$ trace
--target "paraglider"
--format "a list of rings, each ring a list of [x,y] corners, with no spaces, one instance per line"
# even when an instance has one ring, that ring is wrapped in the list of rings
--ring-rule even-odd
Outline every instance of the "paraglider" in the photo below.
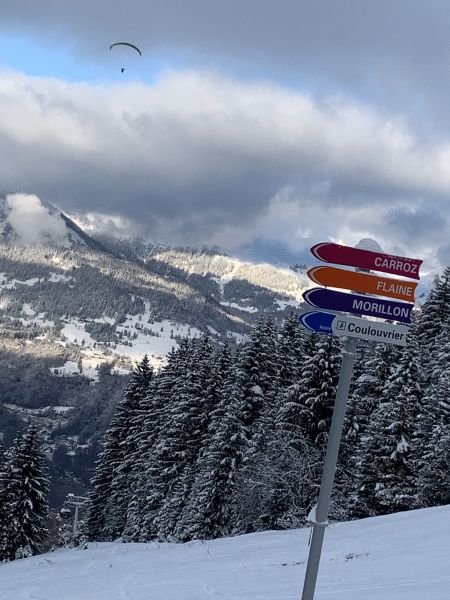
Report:
[[[129,47],[135,51],[142,57],[142,53],[140,49],[135,45],[128,42],[116,42],[110,45],[110,51],[111,49],[117,46],[124,46]],[[125,67],[121,67],[121,73],[125,72]]]

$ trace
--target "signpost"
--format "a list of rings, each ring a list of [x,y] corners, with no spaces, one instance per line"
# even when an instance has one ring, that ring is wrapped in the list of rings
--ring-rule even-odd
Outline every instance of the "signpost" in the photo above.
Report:
[[[347,293],[321,288],[313,288],[303,293],[304,300],[309,304],[317,308],[348,312],[358,315],[364,315],[398,321],[406,323],[410,323],[413,304],[392,301],[360,295]]]
[[[406,347],[409,328],[404,325],[395,325],[388,323],[373,321],[356,317],[352,317],[319,311],[314,312],[306,312],[299,316],[301,324],[312,331],[325,334],[333,334],[342,337],[349,337],[382,343],[392,344]]]
[[[422,260],[396,256],[371,251],[359,248],[353,248],[332,243],[322,243],[314,246],[311,249],[312,254],[321,261],[368,270],[374,270],[415,279],[420,279],[419,272]]]
[[[317,505],[311,512],[313,529],[302,595],[302,600],[314,600],[314,596],[322,548],[338,455],[357,344],[357,339],[401,345],[406,346],[408,327],[346,315],[316,311],[302,314],[299,318],[302,325],[315,332],[343,336],[344,340],[342,362],[326,453],[323,473]],[[392,301],[381,298],[314,287],[303,294],[305,301],[315,307],[346,313],[371,316],[410,324],[413,304]],[[314,256],[322,261],[369,271],[374,270],[419,280],[420,260],[388,255],[361,248],[353,248],[331,243],[322,243],[314,246],[311,250]],[[330,267],[316,267],[307,272],[314,283],[413,302],[416,283],[408,282]]]
[[[317,266],[307,271],[307,275],[311,280],[319,285],[356,291],[371,294],[390,297],[408,302],[414,302],[414,293],[418,283],[410,281],[394,279],[376,276],[364,273],[324,266]]]

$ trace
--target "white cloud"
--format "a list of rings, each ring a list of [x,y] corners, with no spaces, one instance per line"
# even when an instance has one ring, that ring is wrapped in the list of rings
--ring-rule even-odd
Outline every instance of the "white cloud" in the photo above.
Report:
[[[18,240],[21,244],[28,245],[43,243],[47,241],[58,242],[63,241],[66,237],[66,229],[63,220],[56,214],[50,214],[47,207],[43,206],[39,198],[35,195],[16,193],[6,195],[6,203],[9,209],[7,220],[18,236]]]
[[[313,240],[325,235],[343,238],[391,236],[394,225],[400,229],[396,241],[401,249],[407,247],[401,224],[408,218],[408,233],[414,228],[414,220],[400,210],[406,205],[413,208],[428,203],[431,212],[440,211],[443,224],[449,215],[447,196],[450,189],[450,144],[423,144],[398,116],[379,113],[367,106],[334,96],[322,101],[271,83],[237,81],[214,72],[168,72],[153,84],[131,83],[124,85],[73,83],[6,72],[0,74],[0,180],[5,190],[23,189],[51,199],[63,208],[91,221],[95,213],[117,230],[134,230],[159,240],[193,244],[218,243],[228,249],[261,236],[286,242],[286,231],[292,232],[289,245],[300,249],[309,235]],[[424,234],[419,242],[424,249],[428,243],[440,244],[443,232]],[[289,199],[282,198],[289,189]]]

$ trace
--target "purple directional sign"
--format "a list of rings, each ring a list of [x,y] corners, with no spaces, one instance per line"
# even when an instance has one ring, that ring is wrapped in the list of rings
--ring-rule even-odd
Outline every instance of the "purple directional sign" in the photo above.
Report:
[[[325,334],[332,334],[332,324],[336,316],[335,314],[318,311],[312,312],[307,312],[300,315],[299,318],[300,323],[306,328],[314,332]]]
[[[362,295],[350,294],[322,288],[313,288],[303,293],[303,299],[309,304],[318,308],[352,313],[358,315],[365,315],[407,323],[411,323],[411,312],[414,305],[401,302],[396,302]]]

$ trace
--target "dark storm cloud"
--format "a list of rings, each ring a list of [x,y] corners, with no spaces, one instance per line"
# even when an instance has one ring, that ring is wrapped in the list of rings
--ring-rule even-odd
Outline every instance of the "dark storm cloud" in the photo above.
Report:
[[[74,48],[77,53],[102,61],[109,60],[105,50],[111,40],[129,39],[138,44],[147,56],[153,52],[174,51],[202,64],[227,66],[237,71],[284,77],[317,90],[329,92],[334,87],[389,106],[395,106],[419,119],[417,125],[424,134],[439,134],[442,126],[449,123],[450,113],[447,100],[450,90],[450,8],[445,0],[380,0],[376,2],[363,2],[359,0],[319,0],[315,1],[289,0],[272,1],[267,0],[130,0],[125,3],[112,3],[108,0],[93,0],[89,2],[62,2],[58,0],[16,0],[0,6],[0,26],[5,31],[15,30],[40,36],[44,43],[58,43]]]
[[[385,215],[383,221],[384,226],[394,235],[403,242],[413,240],[415,244],[421,243],[425,240],[430,240],[431,236],[440,237],[448,230],[447,214],[443,211],[441,207],[430,198],[427,207],[401,207],[388,211]]]
[[[446,252],[445,225],[449,214],[450,154],[448,143],[450,75],[450,9],[446,2],[405,0],[372,2],[336,0],[309,2],[294,1],[134,0],[119,4],[104,0],[77,2],[18,0],[0,5],[0,32],[37,36],[42,43],[69,48],[82,59],[101,62],[112,60],[106,49],[111,40],[128,39],[141,46],[145,56],[174,52],[192,69],[166,74],[153,84],[90,85],[4,74],[0,82],[0,180],[3,192],[33,192],[87,221],[124,231],[137,231],[160,240],[198,245],[210,243],[285,260],[302,254],[312,240],[325,239],[356,243],[360,237],[377,237],[386,251],[422,254],[434,265]],[[306,95],[294,90],[304,89],[314,92]],[[277,84],[256,82],[273,79]],[[254,83],[242,83],[250,75]],[[227,70],[237,77],[222,76]]]

